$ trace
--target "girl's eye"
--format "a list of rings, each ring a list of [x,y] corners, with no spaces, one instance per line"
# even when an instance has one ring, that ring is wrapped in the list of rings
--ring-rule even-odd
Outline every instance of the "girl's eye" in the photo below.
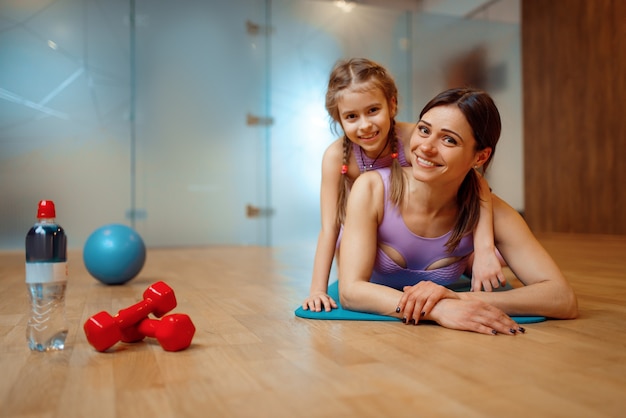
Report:
[[[381,109],[378,107],[372,107],[374,108],[370,108],[369,111],[370,114],[376,113]]]
[[[354,119],[357,116],[354,114],[347,114],[346,116],[345,114],[345,119],[348,120]]]

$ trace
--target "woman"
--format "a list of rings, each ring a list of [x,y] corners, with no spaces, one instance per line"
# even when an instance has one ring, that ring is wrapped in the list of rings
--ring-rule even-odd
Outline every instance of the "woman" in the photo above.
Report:
[[[513,335],[524,331],[508,315],[540,315],[552,318],[576,318],[577,302],[573,291],[555,263],[535,238],[519,214],[497,196],[492,196],[495,244],[514,274],[526,286],[504,292],[453,292],[443,286],[455,281],[468,269],[473,247],[472,237],[478,221],[480,206],[478,168],[486,169],[494,153],[501,129],[499,112],[489,95],[479,90],[467,89],[452,89],[439,94],[425,106],[410,140],[410,167],[403,167],[405,185],[399,206],[388,200],[389,169],[363,173],[354,183],[348,202],[340,253],[339,280],[341,304],[347,309],[397,316],[407,323],[417,324],[420,319],[432,320],[445,327],[489,334],[499,333]]]

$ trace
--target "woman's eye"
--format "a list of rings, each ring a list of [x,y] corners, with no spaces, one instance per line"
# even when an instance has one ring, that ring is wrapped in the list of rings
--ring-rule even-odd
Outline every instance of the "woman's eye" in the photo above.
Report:
[[[420,128],[419,126],[419,131],[423,134],[428,135],[429,133],[429,129],[427,127],[423,126],[421,126]]]
[[[444,137],[444,141],[446,144],[455,145],[458,143],[455,139],[449,136],[445,136],[447,137]]]

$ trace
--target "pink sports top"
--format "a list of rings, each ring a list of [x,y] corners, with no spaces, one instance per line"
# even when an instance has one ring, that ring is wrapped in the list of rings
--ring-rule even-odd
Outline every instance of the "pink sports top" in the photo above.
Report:
[[[385,194],[385,202],[383,218],[378,230],[378,244],[384,244],[394,249],[404,258],[407,268],[399,267],[379,246],[370,282],[386,285],[401,290],[405,286],[413,285],[426,279],[441,285],[448,285],[458,280],[465,270],[468,263],[468,257],[473,251],[473,234],[469,234],[463,237],[456,249],[450,254],[445,246],[451,231],[442,236],[435,238],[424,238],[413,233],[406,225],[399,210],[388,198],[391,169],[386,168],[377,170],[381,176],[384,184]],[[430,270],[426,270],[433,262],[450,257],[460,257],[460,259],[447,266]]]

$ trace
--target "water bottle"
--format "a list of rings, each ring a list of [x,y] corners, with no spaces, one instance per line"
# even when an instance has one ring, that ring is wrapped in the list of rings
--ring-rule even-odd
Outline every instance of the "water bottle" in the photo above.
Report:
[[[64,349],[67,332],[65,317],[65,294],[68,274],[67,263],[67,240],[64,230],[55,221],[56,216],[54,202],[50,200],[41,200],[38,206],[37,221],[27,233],[25,242],[26,254],[26,282],[31,308],[31,314],[27,326],[26,334],[29,348],[34,351],[51,351]]]

